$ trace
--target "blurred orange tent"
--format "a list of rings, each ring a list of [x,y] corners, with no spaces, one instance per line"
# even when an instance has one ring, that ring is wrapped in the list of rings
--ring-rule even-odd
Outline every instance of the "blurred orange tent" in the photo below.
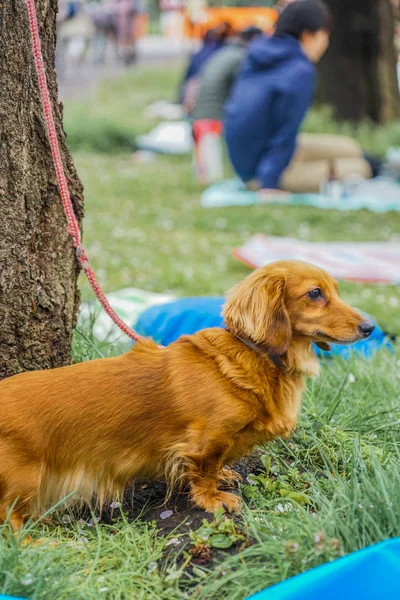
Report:
[[[278,13],[273,9],[265,7],[215,7],[213,8],[204,8],[201,12],[203,17],[195,22],[191,21],[188,13],[185,13],[185,35],[190,38],[195,39],[201,39],[208,30],[226,21],[237,31],[253,25],[258,27],[265,32],[271,31],[278,17]]]

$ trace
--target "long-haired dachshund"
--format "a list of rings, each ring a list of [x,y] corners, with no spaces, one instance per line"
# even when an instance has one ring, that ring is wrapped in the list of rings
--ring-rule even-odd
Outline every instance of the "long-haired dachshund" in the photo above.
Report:
[[[164,478],[172,487],[179,479],[187,484],[193,503],[209,512],[223,506],[229,511],[239,511],[240,501],[236,495],[219,489],[223,480],[233,483],[238,474],[224,467],[246,454],[257,444],[291,433],[296,423],[306,376],[318,375],[319,364],[312,348],[312,341],[327,350],[331,342],[348,344],[369,336],[374,326],[340,299],[336,283],[326,272],[309,264],[295,261],[280,261],[255,271],[230,292],[223,313],[227,329],[213,328],[182,338],[165,349],[148,340],[141,341],[127,354],[114,358],[95,360],[55,370],[23,373],[0,382],[1,413],[0,422],[0,519],[4,520],[11,510],[11,523],[15,531],[22,525],[25,514],[35,516],[75,491],[77,497],[89,501],[96,494],[99,503],[122,492],[127,483],[139,478]]]

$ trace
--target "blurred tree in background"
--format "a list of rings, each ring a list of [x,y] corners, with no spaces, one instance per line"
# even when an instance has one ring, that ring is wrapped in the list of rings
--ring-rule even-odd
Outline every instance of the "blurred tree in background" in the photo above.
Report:
[[[399,116],[399,94],[396,67],[397,58],[394,41],[394,8],[391,0],[325,0],[334,15],[334,29],[332,33],[330,47],[321,64],[320,100],[333,106],[337,117],[345,120],[358,121],[366,118],[376,122],[387,122]]]

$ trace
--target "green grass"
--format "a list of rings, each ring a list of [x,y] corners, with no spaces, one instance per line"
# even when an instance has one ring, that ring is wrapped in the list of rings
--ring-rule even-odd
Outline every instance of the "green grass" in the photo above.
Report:
[[[400,441],[399,376],[400,353],[382,352],[369,361],[358,358],[325,362],[320,379],[308,384],[299,425],[291,440],[273,442],[262,450],[264,466],[241,487],[246,503],[240,525],[248,543],[236,542],[236,552],[221,549],[212,563],[196,564],[188,553],[192,543],[186,539],[175,547],[176,531],[166,538],[157,535],[156,524],[140,521],[130,522],[123,516],[110,526],[60,513],[56,526],[38,525],[31,530],[32,536],[46,541],[38,547],[20,545],[20,541],[0,534],[0,592],[36,599],[173,599],[242,599],[264,587],[342,555],[400,533]],[[400,214],[375,215],[366,211],[343,213],[306,208],[269,206],[208,210],[199,207],[200,188],[193,182],[190,158],[157,158],[152,164],[138,165],[118,144],[118,152],[79,152],[74,155],[86,192],[85,244],[93,265],[106,291],[128,286],[180,294],[221,294],[249,271],[231,257],[231,249],[256,232],[300,237],[311,240],[395,240],[400,230]],[[152,127],[142,116],[142,108],[160,97],[172,98],[178,75],[175,70],[141,70],[102,88],[96,101],[86,105],[65,103],[66,129],[71,133],[88,114],[86,148],[105,149],[109,130],[121,131],[127,141]],[[342,295],[353,304],[373,314],[389,331],[400,333],[400,289],[388,286],[370,286],[342,283]],[[395,141],[396,124],[392,130],[362,126],[357,134],[382,151]],[[84,338],[76,334],[74,345],[75,360],[86,360],[97,356],[97,350]],[[326,111],[313,113],[308,123],[309,129],[336,131]],[[90,300],[92,293],[82,279],[83,297]],[[194,543],[199,545],[202,533],[192,532]],[[102,147],[91,144],[93,139],[101,140]],[[119,350],[106,347],[107,353]]]

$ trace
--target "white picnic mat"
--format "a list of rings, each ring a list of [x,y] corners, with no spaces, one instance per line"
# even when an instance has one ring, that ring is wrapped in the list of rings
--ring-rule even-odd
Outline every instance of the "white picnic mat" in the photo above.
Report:
[[[162,304],[167,303],[175,299],[175,296],[168,294],[160,294],[148,292],[134,288],[126,288],[107,294],[107,298],[111,306],[127,325],[133,327],[141,313],[151,306],[158,304]],[[129,339],[126,335],[122,333],[105,312],[97,301],[92,302],[84,302],[81,304],[78,322],[78,326],[85,331],[88,329],[93,332],[94,337],[100,341],[128,343]]]

